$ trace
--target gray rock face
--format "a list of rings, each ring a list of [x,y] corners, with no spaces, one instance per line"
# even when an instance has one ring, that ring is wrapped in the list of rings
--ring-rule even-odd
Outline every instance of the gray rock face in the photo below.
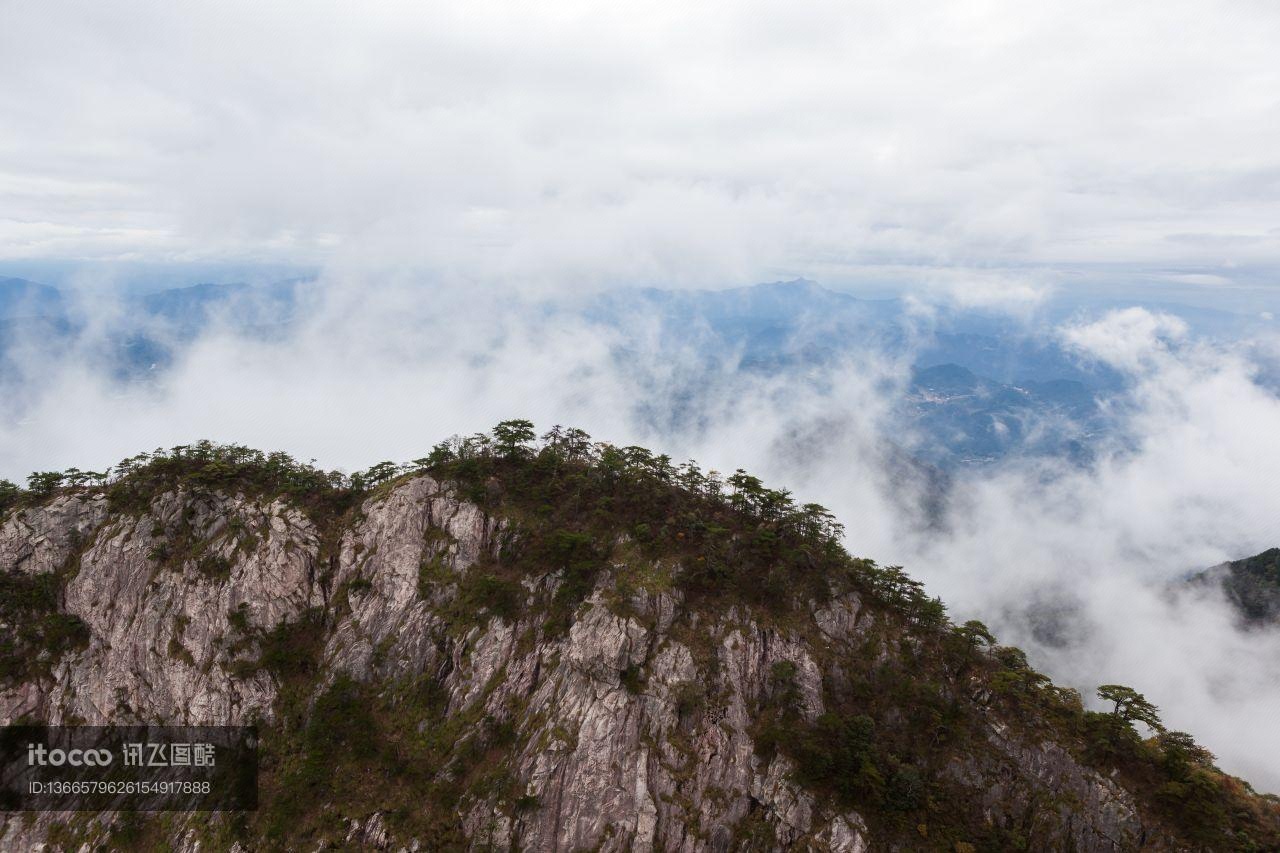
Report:
[[[145,515],[116,517],[105,523],[79,559],[79,570],[67,584],[65,609],[84,620],[92,633],[89,647],[58,662],[51,683],[26,683],[17,690],[0,693],[0,720],[6,723],[26,713],[56,723],[89,724],[147,722],[182,724],[235,724],[256,716],[269,719],[276,689],[266,674],[232,678],[227,671],[234,659],[233,644],[243,634],[297,618],[307,608],[325,603],[315,579],[319,540],[317,532],[301,513],[280,503],[261,505],[234,497],[194,499],[178,492],[157,497]],[[63,563],[74,533],[41,532],[46,546],[21,565]],[[80,531],[96,516],[82,506],[72,509],[59,500],[52,511],[24,521],[35,529],[61,517]],[[198,553],[171,553],[173,539],[193,543]]]
[[[457,500],[450,489],[424,476],[402,485],[384,499],[367,501],[361,508],[362,521],[344,533],[340,542],[335,581],[337,588],[355,589],[354,582],[365,584],[364,590],[347,594],[351,614],[339,620],[325,650],[329,667],[365,679],[375,674],[386,677],[417,674],[438,669],[440,650],[434,639],[444,631],[436,612],[454,597],[447,582],[427,598],[418,593],[424,564],[429,564],[443,580],[456,577],[483,555],[492,553],[500,527],[473,505]]]
[[[107,499],[100,495],[69,495],[57,497],[45,505],[12,513],[0,526],[0,571],[19,571],[31,574],[49,573],[61,569],[83,542],[93,535],[107,517]]]
[[[1056,795],[1053,808],[1038,803],[1030,815],[1031,820],[1046,824],[1060,823],[1076,850],[1103,853],[1131,849],[1143,835],[1141,815],[1132,795],[1111,780],[1081,766],[1060,745],[1050,742],[1027,744],[1007,737],[1001,727],[994,727],[990,740],[1010,763]],[[1028,805],[1035,802],[1035,789],[1026,779],[1009,773],[999,774],[987,769],[976,771],[976,781],[987,790],[983,798],[984,809],[996,820],[1026,819],[1028,814],[1017,814],[1011,805]]]
[[[66,498],[8,519],[0,529],[0,566],[23,571],[53,571],[79,554],[79,570],[66,587],[66,609],[83,619],[93,635],[89,647],[62,659],[49,680],[0,692],[0,719],[29,714],[52,721],[208,723],[270,718],[278,686],[266,671],[232,673],[254,646],[247,638],[321,607],[327,625],[322,657],[324,681],[343,673],[372,685],[424,674],[440,682],[449,714],[508,722],[517,733],[509,770],[526,806],[515,810],[492,795],[464,794],[458,816],[472,847],[552,851],[730,851],[752,842],[758,849],[856,851],[878,849],[865,819],[797,785],[786,757],[761,758],[753,740],[753,720],[780,667],[792,674],[799,714],[812,721],[824,713],[824,683],[846,676],[828,662],[862,642],[872,618],[855,595],[838,596],[791,630],[767,626],[736,607],[712,617],[694,611],[654,568],[646,582],[621,582],[626,566],[603,571],[565,631],[551,632],[532,606],[510,619],[459,612],[464,578],[493,558],[510,536],[506,526],[425,475],[365,502],[324,557],[321,533],[303,514],[283,503],[173,492],[159,496],[143,516],[108,516],[100,497]],[[1077,763],[1057,744],[1024,743],[993,727],[991,736],[999,761],[975,760],[954,770],[995,821],[1047,797],[1063,805],[1037,818],[1060,849],[1120,850],[1157,839],[1126,792]],[[431,849],[431,839],[399,838],[377,812],[347,815],[344,833],[331,842],[366,849]],[[13,850],[36,843],[44,823],[4,818],[0,847]],[[526,603],[550,600],[563,579],[555,573],[524,580]],[[200,850],[190,827],[177,822],[172,847]]]

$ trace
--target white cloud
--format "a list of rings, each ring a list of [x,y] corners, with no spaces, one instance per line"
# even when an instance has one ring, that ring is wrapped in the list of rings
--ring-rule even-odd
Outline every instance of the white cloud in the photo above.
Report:
[[[1104,319],[1090,323],[1065,327],[1060,333],[1064,341],[1094,359],[1126,371],[1140,370],[1157,359],[1167,359],[1170,355],[1170,345],[1185,337],[1188,331],[1187,324],[1179,318],[1167,314],[1153,313],[1142,308],[1134,307],[1109,313]]]
[[[1275,188],[1280,132],[1269,113],[1280,76],[1275,54],[1280,12],[1268,4],[1222,4],[1202,1],[1026,4],[1000,0],[791,5],[773,2],[676,4],[355,4],[319,3],[185,5],[10,3],[0,37],[1,106],[7,122],[0,148],[0,255],[333,259],[352,254],[485,278],[719,282],[754,278],[765,268],[847,267],[890,259],[924,259],[944,267],[1007,261],[1223,261],[1273,258],[1278,234],[1224,246],[1180,239],[1186,235],[1254,234],[1278,213]]]

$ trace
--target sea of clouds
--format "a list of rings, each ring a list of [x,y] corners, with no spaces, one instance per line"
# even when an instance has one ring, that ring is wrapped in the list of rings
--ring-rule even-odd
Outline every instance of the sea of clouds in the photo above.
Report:
[[[1112,312],[1092,322],[1059,326],[1054,333],[1085,360],[1099,360],[1126,374],[1129,389],[1114,401],[1122,426],[1088,467],[1044,457],[958,471],[943,483],[905,462],[914,441],[894,412],[909,377],[910,355],[854,350],[833,367],[798,366],[774,375],[738,371],[732,356],[708,362],[699,344],[675,345],[654,317],[637,316],[620,328],[604,327],[513,293],[334,277],[322,279],[323,296],[287,335],[266,341],[216,327],[191,344],[172,367],[143,380],[115,381],[80,353],[28,368],[40,383],[0,425],[0,472],[17,479],[29,470],[74,466],[98,470],[137,451],[205,438],[289,451],[324,466],[355,470],[385,459],[412,459],[449,434],[479,431],[510,416],[577,426],[606,441],[647,445],[725,472],[742,467],[833,509],[847,526],[850,551],[905,567],[948,603],[956,619],[983,618],[1006,641],[1025,646],[1038,667],[1088,694],[1097,683],[1132,683],[1162,708],[1168,726],[1192,731],[1232,770],[1265,788],[1280,789],[1280,736],[1267,721],[1280,704],[1280,630],[1240,631],[1219,595],[1177,589],[1185,574],[1280,543],[1280,399],[1257,384],[1243,344],[1213,344],[1190,337],[1182,321],[1138,307]],[[679,419],[653,417],[680,407]]]

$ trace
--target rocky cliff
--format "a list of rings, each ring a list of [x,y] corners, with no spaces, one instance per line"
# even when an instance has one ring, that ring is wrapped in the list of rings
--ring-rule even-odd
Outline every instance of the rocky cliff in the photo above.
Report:
[[[351,481],[269,457],[202,445],[125,466],[110,480],[23,493],[0,524],[4,659],[0,720],[63,723],[260,723],[265,735],[260,810],[243,814],[8,814],[0,825],[0,849],[111,849],[706,850],[1114,850],[1276,849],[1276,807],[1218,771],[1184,739],[1142,739],[1123,716],[1085,712],[1074,693],[1054,687],[975,623],[957,626],[903,574],[844,554],[831,517],[739,474],[729,484],[631,448],[621,452],[554,433],[542,446],[490,439],[455,442],[407,468],[384,465]]]

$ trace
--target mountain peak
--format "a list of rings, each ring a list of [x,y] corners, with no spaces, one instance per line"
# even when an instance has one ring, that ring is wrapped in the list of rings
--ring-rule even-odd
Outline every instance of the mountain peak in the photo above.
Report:
[[[344,476],[273,454],[204,442],[125,460],[110,471],[34,474],[27,490],[6,489],[0,536],[0,577],[6,585],[0,715],[53,722],[259,723],[265,759],[259,811],[234,822],[200,812],[132,827],[162,847],[178,836],[258,848],[313,849],[330,845],[534,849],[668,849],[698,838],[689,849],[904,849],[927,843],[948,850],[1274,847],[1280,840],[1276,806],[1219,772],[1188,736],[1162,732],[1156,712],[1135,690],[1108,684],[1115,711],[1086,712],[1076,692],[1055,686],[976,622],[953,625],[942,604],[899,569],[848,555],[832,514],[738,471],[727,478],[640,448],[594,443],[581,431],[556,427],[535,444],[532,423],[508,420],[489,433],[442,442],[423,458]],[[55,816],[0,825],[5,847],[29,846],[49,836]],[[78,843],[81,830],[63,824],[56,832]],[[1144,741],[1135,722],[1159,734]]]

